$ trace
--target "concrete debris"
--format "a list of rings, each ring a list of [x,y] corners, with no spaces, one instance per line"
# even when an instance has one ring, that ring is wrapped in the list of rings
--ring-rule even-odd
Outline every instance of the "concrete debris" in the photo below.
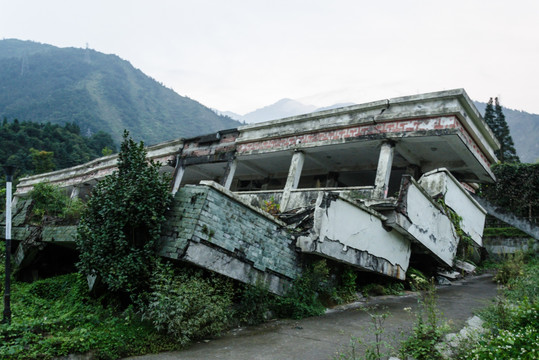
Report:
[[[450,280],[457,280],[461,278],[462,278],[462,274],[460,272],[456,271],[441,271],[436,274],[438,275],[445,278],[446,278]]]
[[[466,325],[457,333],[450,333],[445,335],[443,342],[437,344],[436,348],[440,353],[444,359],[453,359],[462,342],[469,343],[476,343],[480,337],[486,330],[483,326],[484,321],[477,316],[473,316],[466,321]]]
[[[473,274],[474,272],[475,274],[476,266],[468,262],[460,260],[456,260],[455,263],[455,268],[460,270],[468,274]]]
[[[452,285],[451,281],[446,278],[442,276],[437,276],[435,277],[437,285],[443,285],[445,286]]]

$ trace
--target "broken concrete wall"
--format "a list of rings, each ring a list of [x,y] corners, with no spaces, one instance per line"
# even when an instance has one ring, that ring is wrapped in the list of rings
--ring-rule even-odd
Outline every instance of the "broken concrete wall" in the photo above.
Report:
[[[196,265],[246,283],[255,284],[259,281],[265,282],[273,293],[282,294],[289,282],[299,274],[300,266],[293,238],[286,230],[284,225],[261,211],[243,203],[231,193],[215,183],[207,182],[203,185],[193,186],[187,185],[181,188],[176,195],[163,230],[160,255],[170,258],[190,262]]]
[[[472,197],[464,187],[445,169],[438,169],[423,175],[419,181],[419,183],[427,192],[431,196],[436,199],[442,198],[446,205],[450,207],[453,211],[462,218],[460,225],[462,230],[469,235],[478,246],[482,246],[482,237],[486,214],[486,210],[476,201]]]
[[[303,252],[321,255],[360,268],[400,279],[405,279],[405,274],[408,267],[410,256],[410,241],[396,231],[383,227],[384,217],[373,210],[357,205],[353,200],[342,197],[330,192],[319,192],[314,215],[314,224],[309,234],[298,237],[297,245]]]
[[[102,157],[80,165],[47,173],[21,178],[16,191],[15,195],[21,197],[26,197],[37,183],[47,182],[65,189],[89,184],[93,185],[97,182],[117,169],[118,153],[113,155]],[[179,148],[183,143],[183,139],[178,139],[151,146],[147,148],[147,158],[160,163],[165,167],[175,162],[175,158]],[[170,167],[167,171],[171,171]]]
[[[443,210],[415,180],[409,176],[404,176],[396,211],[384,213],[389,218],[386,224],[395,228],[399,228],[409,235],[411,239],[417,243],[443,263],[448,266],[452,267],[454,258],[456,254],[459,238],[452,223]]]
[[[521,237],[503,237],[486,237],[484,240],[484,246],[490,256],[496,258],[501,258],[507,255],[515,253],[519,251],[532,251],[539,252],[539,242],[533,238]]]
[[[366,199],[371,197],[374,186],[363,186],[361,187],[333,188],[315,188],[297,189],[291,190],[288,206],[289,209],[295,209],[309,207],[314,207],[319,194],[322,191],[327,191],[355,199]],[[256,191],[252,192],[244,191],[234,193],[244,201],[254,206],[260,207],[264,208],[264,203],[273,201],[276,204],[280,204],[283,192],[282,190],[278,191]]]

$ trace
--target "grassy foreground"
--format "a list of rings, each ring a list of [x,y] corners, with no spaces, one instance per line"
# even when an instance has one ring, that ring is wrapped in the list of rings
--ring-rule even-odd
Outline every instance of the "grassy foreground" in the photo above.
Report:
[[[47,359],[72,353],[83,353],[92,351],[96,359],[115,359],[120,357],[176,349],[180,346],[170,338],[157,332],[151,324],[142,322],[130,307],[122,311],[113,306],[104,307],[99,300],[88,297],[86,281],[78,274],[70,274],[37,281],[30,284],[13,282],[11,307],[13,315],[11,325],[4,324],[0,325],[0,359]]]

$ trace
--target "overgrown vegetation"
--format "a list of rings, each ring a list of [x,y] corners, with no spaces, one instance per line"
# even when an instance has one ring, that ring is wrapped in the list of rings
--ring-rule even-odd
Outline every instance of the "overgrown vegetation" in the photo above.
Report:
[[[33,201],[32,210],[32,222],[42,223],[44,217],[61,218],[65,222],[72,223],[76,222],[80,217],[85,205],[79,198],[75,198],[71,199],[67,194],[56,186],[49,183],[37,183],[29,194]]]
[[[466,261],[473,257],[475,250],[474,243],[472,239],[462,228],[462,217],[459,215],[449,207],[446,204],[443,198],[439,198],[438,202],[443,208],[445,213],[455,228],[456,234],[459,239],[457,248],[456,257]]]
[[[370,321],[370,331],[374,338],[371,342],[358,337],[352,337],[348,351],[344,352],[338,352],[334,359],[337,360],[354,360],[358,359],[375,360],[388,358],[396,352],[392,344],[386,340],[385,329],[384,324],[386,320],[390,315],[388,311],[381,311],[375,307],[363,309],[369,315]],[[364,356],[359,349],[359,345],[364,347]]]
[[[141,311],[144,319],[148,319],[157,329],[171,336],[181,345],[185,345],[195,339],[207,336],[215,336],[227,327],[231,316],[230,308],[232,304],[233,293],[232,282],[214,274],[203,276],[201,271],[177,271],[169,264],[158,263],[153,273],[149,292],[142,296]]]
[[[172,338],[156,331],[150,323],[142,322],[131,307],[123,309],[109,302],[105,307],[99,299],[94,299],[89,296],[86,281],[80,274],[70,274],[42,280],[29,284],[18,282],[12,284],[11,306],[13,315],[11,325],[0,325],[0,359],[49,359],[74,353],[92,352],[96,359],[115,359],[126,356],[177,349],[180,345]]]
[[[323,314],[328,305],[352,300],[355,296],[356,286],[356,274],[350,269],[342,271],[340,278],[333,277],[326,260],[319,260],[305,267],[303,273],[293,281],[292,285],[283,297],[279,297],[275,299],[274,310],[278,316],[298,319],[310,316],[317,316]]]
[[[509,238],[513,237],[528,238],[529,236],[528,234],[520,230],[513,227],[486,227],[483,232],[483,237],[500,237]]]
[[[161,225],[165,221],[164,214],[170,203],[169,180],[159,173],[160,164],[146,160],[146,151],[142,142],[137,144],[129,137],[129,133],[125,130],[118,161],[118,170],[101,181],[95,186],[80,220],[76,242],[77,248],[80,253],[79,269],[83,274],[99,277],[109,290],[115,292],[121,291],[131,294],[137,293],[147,288],[155,260],[155,247],[160,235]]]
[[[463,342],[462,348],[457,352],[457,359],[474,360],[499,359],[537,359],[539,355],[539,261],[536,255],[532,253],[518,253],[507,257],[506,261],[499,265],[499,269],[495,279],[503,285],[504,289],[493,305],[485,309],[480,315],[485,321],[486,333],[480,337],[477,342]]]

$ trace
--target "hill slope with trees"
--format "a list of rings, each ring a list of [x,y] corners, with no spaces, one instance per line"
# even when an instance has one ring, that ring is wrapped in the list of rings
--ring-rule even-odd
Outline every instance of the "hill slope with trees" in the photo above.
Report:
[[[78,165],[96,158],[116,151],[114,142],[110,135],[100,131],[89,137],[81,136],[79,127],[72,123],[68,123],[63,126],[48,123],[44,124],[30,122],[8,121],[4,119],[0,128],[0,164],[8,164],[18,166],[17,176],[36,174]]]
[[[8,39],[0,41],[0,118],[16,119],[33,122],[58,124],[75,123],[85,136],[101,131],[111,134],[116,142],[120,143],[124,129],[129,130],[134,139],[143,141],[148,145],[181,137],[190,137],[223,129],[237,127],[240,123],[228,117],[219,115],[196,101],[179,95],[133,67],[130,63],[114,55],[108,55],[89,49],[61,48],[29,41]]]

